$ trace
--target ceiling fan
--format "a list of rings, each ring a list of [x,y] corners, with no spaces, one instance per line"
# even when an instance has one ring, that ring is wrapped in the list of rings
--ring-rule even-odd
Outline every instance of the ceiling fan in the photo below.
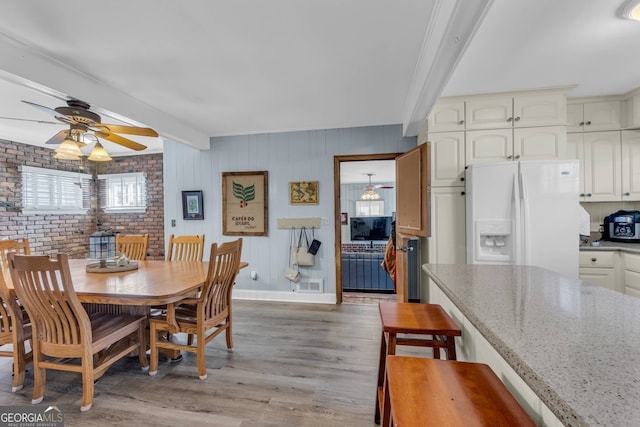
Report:
[[[380,199],[381,195],[374,190],[376,189],[390,189],[394,186],[383,185],[379,184],[380,185],[372,185],[371,177],[376,174],[372,173],[365,173],[362,175],[367,175],[369,180],[369,184],[363,188],[364,191],[360,198],[363,200],[375,200]]]
[[[69,129],[62,130],[49,139],[46,144],[60,144],[67,139],[71,139],[81,146],[85,145],[80,138],[83,134],[91,133],[95,136],[112,142],[133,150],[140,151],[148,148],[141,144],[119,135],[119,133],[143,136],[154,137],[158,136],[157,132],[149,128],[101,123],[101,117],[96,113],[89,110],[90,105],[83,101],[75,99],[66,100],[67,106],[61,106],[54,109],[27,101],[21,101],[54,116],[59,121],[69,125]]]

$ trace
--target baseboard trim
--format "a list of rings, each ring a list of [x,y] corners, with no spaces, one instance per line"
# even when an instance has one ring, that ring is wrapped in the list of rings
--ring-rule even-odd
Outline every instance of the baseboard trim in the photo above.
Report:
[[[260,300],[269,301],[292,302],[315,303],[336,304],[336,294],[318,293],[296,292],[274,291],[267,291],[243,289],[234,288],[232,292],[232,298],[238,300]]]

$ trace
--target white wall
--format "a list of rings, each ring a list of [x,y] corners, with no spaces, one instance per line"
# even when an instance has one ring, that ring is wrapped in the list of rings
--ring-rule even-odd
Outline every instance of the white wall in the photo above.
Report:
[[[401,125],[379,126],[211,138],[211,150],[201,151],[168,140],[164,145],[165,231],[166,239],[171,234],[205,234],[207,248],[211,243],[235,240],[236,236],[222,236],[221,172],[269,171],[269,203],[268,237],[244,236],[242,260],[249,262],[249,267],[240,271],[233,297],[284,300],[335,302],[334,199],[334,156],[342,155],[404,152],[416,146],[416,137],[403,138]],[[316,238],[322,242],[314,267],[301,267],[302,278],[321,278],[324,282],[324,295],[292,293],[292,284],[282,276],[288,262],[289,230],[277,229],[277,218],[320,217],[326,220],[316,232]],[[319,181],[319,205],[289,205],[289,181]],[[204,201],[204,221],[182,220],[181,194],[182,190],[202,190]],[[250,271],[257,271],[257,281],[250,280]],[[170,226],[173,219],[176,223],[175,227]]]

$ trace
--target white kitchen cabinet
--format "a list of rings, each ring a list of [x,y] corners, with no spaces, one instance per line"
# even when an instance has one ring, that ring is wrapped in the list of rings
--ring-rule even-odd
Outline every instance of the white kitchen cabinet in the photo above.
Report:
[[[608,288],[614,290],[621,291],[618,279],[619,259],[617,251],[580,251],[579,256],[579,279],[588,283]]]
[[[640,91],[634,91],[636,92],[629,97],[625,102],[626,110],[626,115],[625,128],[636,128],[640,127]]]
[[[583,132],[613,130],[619,130],[622,126],[622,110],[620,101],[598,101],[600,102],[571,103],[567,105],[567,132]]]
[[[623,130],[621,140],[621,155],[622,163],[621,167],[622,173],[622,201],[636,201],[640,200],[640,131]]]
[[[430,113],[427,121],[428,131],[429,132],[457,131],[465,129],[465,103],[463,99],[453,99],[440,101],[434,106]]]
[[[464,187],[465,151],[465,131],[453,132],[429,133],[428,140],[431,145],[431,154],[432,158],[430,171],[431,175],[431,187],[445,187],[449,186],[460,187]]]
[[[470,131],[466,131],[466,164],[519,160],[537,160],[562,159],[567,157],[566,150],[567,139],[566,128],[562,126],[546,126],[540,127],[509,129],[497,129]]]
[[[564,92],[550,91],[541,91],[521,94],[485,95],[470,97],[466,100],[465,116],[466,129],[484,129],[562,125],[566,125],[566,97]]]
[[[567,154],[569,158],[579,159],[581,168],[580,200],[584,202],[594,202],[617,201],[622,200],[622,166],[620,136],[620,131],[573,133],[567,134]]]
[[[432,187],[430,192],[431,202],[431,218],[432,222],[431,235],[428,239],[429,250],[428,263],[445,263],[462,264],[466,263],[465,230],[465,203],[464,188],[458,187],[448,187],[436,188]]]
[[[640,255],[628,253],[623,254],[624,261],[623,284],[624,285],[623,289],[624,293],[637,297],[640,297]]]

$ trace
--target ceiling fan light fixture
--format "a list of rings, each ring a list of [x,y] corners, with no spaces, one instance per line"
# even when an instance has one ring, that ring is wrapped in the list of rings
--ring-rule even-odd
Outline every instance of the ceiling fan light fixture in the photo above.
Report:
[[[377,200],[381,198],[380,194],[371,189],[372,190],[367,190],[361,195],[360,199],[363,200]]]
[[[73,139],[66,138],[55,151],[56,154],[53,156],[57,159],[68,160],[80,160],[83,154],[77,144]]]
[[[99,142],[97,142],[88,158],[88,160],[98,162],[105,162],[110,161],[113,159],[111,157],[104,148]]]
[[[623,18],[633,20],[640,21],[640,0],[627,0],[623,5],[621,14]]]

